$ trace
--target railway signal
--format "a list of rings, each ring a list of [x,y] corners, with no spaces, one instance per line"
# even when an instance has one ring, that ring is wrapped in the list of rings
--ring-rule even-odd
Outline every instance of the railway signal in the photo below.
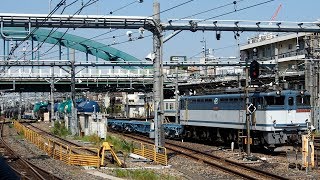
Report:
[[[255,60],[253,60],[250,65],[250,78],[253,79],[257,79],[259,76],[259,72],[260,74],[259,69],[259,63]]]
[[[256,111],[256,107],[251,103],[248,107],[247,109],[250,114],[254,113]]]

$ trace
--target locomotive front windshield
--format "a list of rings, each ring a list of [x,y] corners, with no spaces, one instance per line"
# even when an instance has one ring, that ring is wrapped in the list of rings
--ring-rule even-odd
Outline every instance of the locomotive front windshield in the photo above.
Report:
[[[310,106],[310,95],[303,95],[305,96],[298,95],[296,99],[297,102],[297,106]]]

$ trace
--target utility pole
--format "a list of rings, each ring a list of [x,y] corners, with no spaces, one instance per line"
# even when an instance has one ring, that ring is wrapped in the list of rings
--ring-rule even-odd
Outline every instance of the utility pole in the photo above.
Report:
[[[19,96],[18,111],[18,120],[21,120],[22,108],[22,97],[21,88],[20,88],[19,92]]]
[[[160,5],[158,1],[154,1],[153,6],[153,10],[154,14],[153,17],[155,24],[155,28],[153,31],[153,50],[155,54],[155,58],[153,63],[154,71],[154,87],[153,91],[154,95],[154,112],[155,134],[155,142],[156,150],[158,151],[160,146],[161,147],[164,145],[163,140],[164,138],[162,129],[162,125],[163,115],[161,114],[163,107],[164,106],[160,104],[164,102],[162,101],[161,101],[163,94],[161,94],[162,92],[162,80],[163,80],[161,76],[162,71],[161,67],[162,61],[162,50],[161,52],[162,44],[162,30],[160,24]]]
[[[178,120],[179,114],[179,98],[178,93],[179,95],[178,91],[179,93],[178,86],[178,66],[176,66],[175,69],[176,76],[175,81],[175,107],[176,111],[175,116],[175,123],[179,123],[179,118]]]
[[[55,117],[54,114],[54,66],[52,66],[51,75],[51,80],[50,84],[51,92],[50,96],[51,106],[51,121],[53,126],[54,124]]]
[[[278,46],[276,43],[275,48],[275,88],[274,86],[275,90],[279,90],[279,71],[278,56]]]
[[[70,71],[71,77],[71,98],[72,102],[71,113],[71,131],[72,135],[77,135],[79,132],[78,128],[77,111],[76,107],[75,92],[75,80],[76,82],[75,75],[75,51],[76,50],[72,49],[72,57],[70,63],[71,61],[71,73]]]
[[[206,39],[205,41],[204,37],[202,41],[199,41],[203,43],[203,52],[204,64],[208,63],[207,62],[207,52]],[[204,69],[204,77],[207,77],[207,66],[205,66]]]

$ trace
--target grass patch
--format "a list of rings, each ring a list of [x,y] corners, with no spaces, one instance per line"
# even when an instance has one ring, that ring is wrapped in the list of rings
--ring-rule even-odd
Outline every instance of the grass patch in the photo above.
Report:
[[[90,142],[94,144],[95,145],[100,147],[101,143],[102,145],[103,140],[101,140],[101,138],[96,134],[93,135],[85,136],[80,137],[82,136],[78,136],[74,137],[74,139],[83,141],[88,142]]]
[[[107,136],[105,140],[113,145],[113,149],[115,152],[119,152],[123,154],[123,160],[125,164],[126,162],[126,160],[131,152],[132,152],[133,148],[133,144],[131,143],[129,143],[122,138],[120,138],[113,136]]]
[[[107,136],[106,141],[112,144],[113,145],[113,149],[117,152],[128,153],[130,153],[133,148],[133,147],[132,143],[129,143],[126,141],[124,139],[113,136]]]
[[[51,129],[51,133],[52,133],[60,137],[65,137],[70,134],[71,134],[65,126],[64,123],[65,122],[57,121],[54,123],[54,127]]]
[[[145,170],[128,170],[116,169],[118,170],[114,170],[115,176],[122,178],[126,178],[134,180],[174,180],[179,179],[173,176],[160,174],[153,172],[155,171]]]
[[[20,140],[24,139],[24,134],[22,133],[20,133],[16,136],[15,137],[16,140]]]
[[[8,126],[9,128],[13,128],[13,124],[9,123]]]

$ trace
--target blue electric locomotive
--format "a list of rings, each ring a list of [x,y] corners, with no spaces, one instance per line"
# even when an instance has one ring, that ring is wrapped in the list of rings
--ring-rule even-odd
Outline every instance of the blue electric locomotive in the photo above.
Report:
[[[249,93],[249,100],[256,110],[251,116],[250,128],[253,139],[255,145],[261,144],[270,148],[290,143],[299,143],[301,139],[300,136],[306,129],[307,122],[309,122],[311,117],[310,94],[304,91],[286,90],[281,91],[261,92]],[[239,136],[243,136],[246,128],[246,103],[245,94],[240,93],[236,94],[221,94],[213,95],[191,96],[184,96],[180,98],[180,124],[184,126],[184,137],[189,137],[204,140],[210,140],[237,141]]]

